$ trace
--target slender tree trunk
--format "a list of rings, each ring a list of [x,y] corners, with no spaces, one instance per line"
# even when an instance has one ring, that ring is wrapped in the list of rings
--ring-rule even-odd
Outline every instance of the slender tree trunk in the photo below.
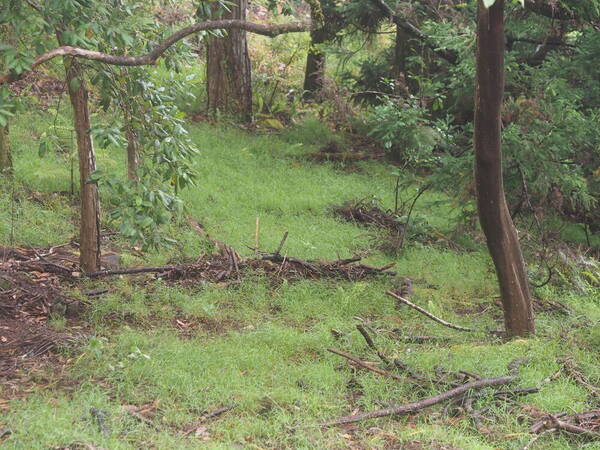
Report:
[[[122,105],[124,113],[125,127],[127,143],[127,173],[128,179],[134,181],[138,180],[137,172],[139,165],[139,142],[133,126],[130,112],[126,105]]]
[[[67,86],[73,110],[74,124],[76,135],[79,161],[81,205],[80,210],[81,215],[80,224],[80,264],[83,272],[92,272],[100,270],[100,209],[98,191],[96,184],[87,183],[91,175],[96,169],[95,155],[92,140],[89,133],[90,127],[88,104],[88,92],[86,88],[82,68],[76,58],[71,58],[65,65]]]
[[[475,174],[477,190],[477,200],[480,223],[487,240],[487,245],[495,266],[501,293],[506,331],[509,336],[525,336],[534,332],[534,322],[527,275],[516,231],[509,213],[504,193],[502,172],[501,131],[500,112],[504,88],[504,47],[503,0],[497,0],[493,6],[487,9],[483,6],[482,0],[478,0],[476,93],[475,100]]]
[[[137,137],[133,131],[129,127],[126,132],[127,138],[127,158],[128,162],[127,171],[128,179],[134,181],[138,179],[137,174],[137,170],[139,165],[138,154],[138,144]]]
[[[12,156],[9,139],[9,129],[8,125],[0,128],[0,175],[11,174],[13,170],[12,161]]]
[[[324,29],[311,30],[310,36],[311,38],[310,46],[307,55],[304,83],[303,87],[305,99],[314,99],[323,88],[325,73],[326,55],[319,46],[327,41],[327,34]]]
[[[251,67],[245,30],[230,29],[226,37],[221,38],[210,36],[207,43],[207,86],[208,108],[210,112],[219,111],[239,115],[245,120],[252,120],[252,98]],[[246,20],[246,12],[248,5],[248,0],[236,0],[233,5],[229,5],[230,11],[223,14],[222,19],[235,19]]]

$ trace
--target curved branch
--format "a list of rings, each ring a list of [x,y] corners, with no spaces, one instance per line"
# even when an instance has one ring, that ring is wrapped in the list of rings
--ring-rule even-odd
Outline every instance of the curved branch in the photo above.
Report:
[[[310,23],[295,22],[283,24],[266,25],[254,23],[236,19],[219,20],[199,22],[181,29],[170,36],[148,53],[140,56],[127,56],[113,55],[71,46],[61,46],[51,50],[37,57],[32,65],[31,69],[20,74],[9,73],[0,76],[0,84],[11,83],[20,79],[40,65],[60,56],[69,56],[102,62],[108,64],[122,66],[131,66],[154,65],[159,58],[172,46],[188,36],[201,31],[220,29],[225,30],[238,29],[257,34],[272,37],[282,34],[308,31],[312,28]]]

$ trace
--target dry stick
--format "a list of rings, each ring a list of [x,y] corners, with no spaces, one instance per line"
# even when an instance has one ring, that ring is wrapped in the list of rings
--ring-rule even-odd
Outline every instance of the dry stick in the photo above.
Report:
[[[370,348],[375,351],[379,358],[387,365],[391,365],[390,361],[384,354],[379,351],[371,337],[368,333],[366,329],[363,325],[357,325],[356,327],[361,334],[364,338]]]
[[[559,362],[561,362],[564,369],[567,375],[583,386],[591,392],[595,397],[600,398],[600,388],[597,387],[587,382],[583,375],[573,363],[571,358],[565,357],[567,358],[558,358]]]
[[[104,276],[115,275],[132,274],[147,273],[164,272],[183,268],[183,266],[171,265],[167,265],[165,266],[142,267],[132,268],[126,268],[110,270],[104,270],[83,274],[89,278],[96,278]]]
[[[207,413],[205,414],[201,417],[201,421],[205,421],[211,418],[218,416],[235,408],[237,404],[232,404],[227,406],[226,406]]]
[[[391,407],[354,415],[345,416],[320,424],[323,427],[357,422],[386,416],[412,413],[445,401],[454,398],[474,389],[481,389],[486,387],[507,384],[515,380],[515,376],[503,376],[503,377],[484,379],[471,382],[434,396],[415,402]]]
[[[280,252],[282,249],[288,236],[288,231],[286,231],[283,236],[277,249],[273,254],[274,257],[278,257],[280,256]]]
[[[344,259],[337,259],[339,260],[333,262],[332,264],[337,265],[347,265],[356,262],[360,261],[363,258],[355,256],[357,257],[353,257]]]
[[[260,250],[260,219],[257,215],[256,219],[255,234],[255,253],[258,254]]]
[[[474,332],[481,331],[472,328],[464,327],[450,323],[436,316],[424,309],[404,298],[391,291],[386,291],[386,294],[407,305],[433,320],[445,326],[456,330],[470,332]]]
[[[402,377],[392,373],[380,368],[372,366],[356,357],[352,355],[342,351],[332,348],[328,348],[327,350],[332,353],[336,354],[345,358],[351,361],[357,365],[363,368],[384,376],[398,380],[403,380]]]
[[[576,425],[563,421],[559,419],[554,416],[550,416],[549,423],[555,428],[563,430],[572,433],[576,434],[580,434],[596,439],[600,439],[600,433],[592,431]]]

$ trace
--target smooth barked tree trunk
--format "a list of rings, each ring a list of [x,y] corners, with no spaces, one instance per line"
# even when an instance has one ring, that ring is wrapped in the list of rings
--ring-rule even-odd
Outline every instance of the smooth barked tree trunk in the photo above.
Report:
[[[92,139],[89,132],[90,128],[90,122],[88,104],[88,92],[86,88],[83,71],[80,64],[75,57],[65,61],[66,79],[70,100],[72,105],[78,152],[80,179],[80,263],[83,272],[91,272],[100,270],[100,208],[97,184],[88,182],[91,175],[96,169],[95,153]]]
[[[230,29],[224,37],[209,36],[207,43],[207,90],[208,110],[213,113],[219,111],[240,116],[243,120],[252,120],[252,95],[251,68],[246,35],[246,31],[239,29]],[[228,5],[230,11],[223,14],[221,19],[233,19],[246,20],[247,0],[235,0],[234,4]]]
[[[504,35],[503,0],[496,0],[495,4],[488,9],[483,6],[482,0],[478,0],[477,44],[474,147],[475,145],[475,174],[477,190],[477,200],[479,219],[487,241],[487,245],[495,266],[501,293],[506,331],[509,336],[525,336],[534,333],[534,321],[526,270],[517,234],[509,213],[504,192],[502,172],[501,131],[501,107],[504,90]]]

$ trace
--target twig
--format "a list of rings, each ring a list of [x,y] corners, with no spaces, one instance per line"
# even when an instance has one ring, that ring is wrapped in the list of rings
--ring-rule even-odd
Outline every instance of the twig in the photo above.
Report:
[[[515,380],[514,376],[503,376],[503,377],[484,379],[468,383],[445,392],[416,402],[386,408],[364,413],[341,417],[321,424],[323,427],[357,422],[386,416],[412,413],[459,396],[471,390],[500,385],[507,384]]]
[[[89,278],[96,278],[105,276],[147,273],[165,272],[167,271],[180,269],[184,266],[168,265],[163,266],[140,267],[134,268],[126,268],[110,270],[104,270],[83,274]]]
[[[554,428],[560,429],[575,434],[579,434],[596,439],[600,439],[600,433],[586,429],[584,428],[559,419],[554,416],[550,416],[549,420],[550,424],[552,424]]]
[[[332,264],[337,265],[347,265],[356,262],[360,261],[363,258],[359,257],[350,257],[352,258],[341,259],[335,260],[337,261],[332,262]]]
[[[260,250],[260,219],[257,215],[256,219],[255,232],[255,253],[259,254],[258,253]]]
[[[286,231],[283,236],[277,249],[273,254],[274,257],[279,257],[282,249],[288,236],[288,231]]]
[[[567,357],[563,358],[558,358],[558,361],[562,363],[564,369],[568,376],[572,378],[591,392],[595,397],[600,398],[600,389],[586,381],[584,377],[581,373],[573,363],[571,358]]]
[[[384,376],[398,380],[403,380],[403,378],[397,375],[387,371],[378,367],[372,366],[356,357],[352,355],[342,351],[332,348],[328,348],[327,350],[332,353],[336,354],[345,358],[351,361],[357,365],[363,368],[371,371],[380,375]]]
[[[90,296],[96,296],[104,294],[110,291],[107,289],[93,289],[95,290],[85,291],[84,290],[83,295]]]
[[[235,408],[238,405],[234,404],[231,404],[207,413],[205,414],[201,417],[201,421],[205,421],[211,418],[216,417]]]
[[[424,192],[429,189],[431,185],[427,184],[421,188],[414,198],[411,204],[408,212],[406,221],[404,225],[398,246],[398,250],[403,248],[404,241],[409,224],[413,209],[417,201]]]
[[[522,449],[523,450],[529,450],[533,444],[543,436],[547,434],[549,434],[557,430],[554,428],[550,428],[552,429],[547,429],[533,437]]]
[[[445,326],[459,331],[474,332],[481,331],[472,328],[464,327],[457,325],[451,323],[439,318],[426,310],[404,298],[391,291],[386,291],[386,294],[407,305],[433,320]]]
[[[361,334],[364,338],[370,348],[375,351],[379,358],[387,365],[391,365],[390,361],[384,354],[379,351],[371,337],[368,333],[366,329],[363,325],[357,325],[356,327]]]

